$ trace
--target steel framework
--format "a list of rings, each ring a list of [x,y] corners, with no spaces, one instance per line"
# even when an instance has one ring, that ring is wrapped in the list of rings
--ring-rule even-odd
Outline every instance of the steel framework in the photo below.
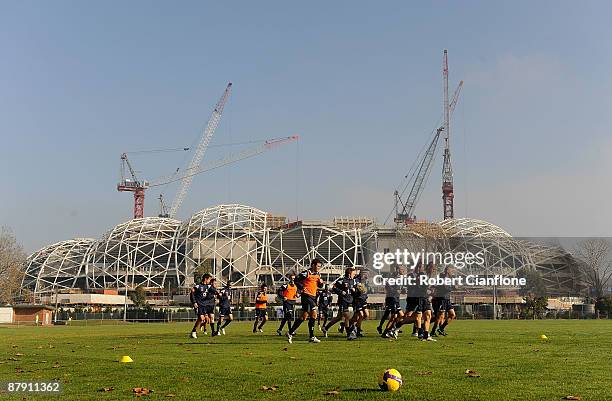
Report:
[[[69,290],[83,286],[84,268],[84,264],[85,258],[89,250],[95,242],[95,239],[85,238],[78,238],[70,240],[62,241],[45,247],[29,256],[26,267],[22,285],[23,288],[27,288],[36,294],[53,292],[61,290]]]
[[[88,251],[86,260],[87,284],[89,289],[96,288],[110,288],[119,289],[134,288],[140,285],[149,288],[165,288],[169,279],[177,285],[180,281],[178,272],[174,265],[174,258],[173,247],[177,231],[180,225],[180,221],[167,218],[150,217],[139,219],[134,219],[118,225],[111,230]]]
[[[516,239],[503,229],[485,221],[473,219],[448,219],[438,223],[416,222],[407,226],[383,227],[366,218],[337,218],[331,221],[297,221],[288,223],[286,219],[253,207],[237,204],[212,206],[199,211],[183,222],[167,218],[152,217],[131,220],[118,225],[106,233],[100,240],[78,239],[60,242],[41,249],[28,257],[22,288],[39,295],[50,294],[60,291],[85,291],[101,289],[129,290],[141,285],[149,289],[162,291],[170,287],[186,288],[192,285],[196,274],[209,271],[223,283],[230,281],[238,288],[253,288],[263,282],[269,285],[285,282],[288,273],[303,270],[314,257],[323,261],[323,276],[328,282],[341,275],[345,268],[370,269],[374,252],[386,252],[406,247],[416,250],[485,253],[485,266],[461,269],[459,274],[501,274],[513,276],[526,267],[540,271],[551,295],[571,295],[580,289],[580,280],[574,269],[575,264],[571,255],[562,249]]]

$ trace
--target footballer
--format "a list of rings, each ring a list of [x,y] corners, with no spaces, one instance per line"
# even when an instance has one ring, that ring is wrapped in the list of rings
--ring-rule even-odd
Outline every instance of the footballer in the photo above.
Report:
[[[296,279],[296,283],[301,291],[301,296],[302,316],[296,320],[287,336],[290,343],[297,330],[304,320],[308,319],[309,338],[309,342],[314,343],[320,343],[320,341],[314,334],[314,330],[317,314],[317,303],[316,299],[318,289],[324,284],[320,274],[322,263],[317,259],[313,259],[310,264],[310,268],[300,273]]]

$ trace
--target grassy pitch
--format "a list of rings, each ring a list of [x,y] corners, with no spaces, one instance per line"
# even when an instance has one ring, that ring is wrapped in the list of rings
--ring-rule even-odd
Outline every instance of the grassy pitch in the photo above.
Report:
[[[63,384],[62,400],[124,400],[134,398],[133,388],[142,387],[153,390],[147,399],[222,400],[400,400],[559,400],[571,395],[590,401],[612,400],[612,320],[592,321],[456,321],[448,328],[449,336],[434,343],[417,341],[405,333],[397,340],[384,340],[376,335],[374,321],[365,326],[366,337],[349,343],[333,327],[331,336],[318,344],[307,344],[307,326],[303,324],[293,344],[276,335],[277,322],[267,322],[264,333],[252,334],[250,323],[232,323],[227,329],[227,335],[218,337],[202,336],[196,340],[186,338],[192,324],[179,323],[0,328],[0,381],[44,381],[59,379]],[[377,389],[376,376],[388,366],[400,370],[405,384],[398,393],[384,393]],[[123,355],[130,355],[135,362],[124,365],[116,361]],[[22,399],[23,395],[13,396],[0,393],[0,399]],[[27,395],[27,399],[49,399],[50,396]],[[550,340],[539,340],[539,334],[546,334]],[[465,370],[478,372],[472,378]]]

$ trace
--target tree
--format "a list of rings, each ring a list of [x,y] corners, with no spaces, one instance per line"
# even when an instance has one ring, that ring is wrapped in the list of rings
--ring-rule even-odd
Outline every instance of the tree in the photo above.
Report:
[[[129,293],[129,297],[130,299],[136,307],[144,307],[148,305],[148,303],[146,297],[146,292],[145,288],[141,285],[140,285],[135,288],[135,290]]]
[[[521,278],[525,278],[526,284],[519,289],[519,293],[523,296],[540,297],[546,297],[547,293],[547,289],[541,273],[535,269],[531,268],[522,268],[517,272],[517,276]]]
[[[22,247],[17,241],[12,231],[5,227],[0,228],[0,304],[11,303],[19,291],[25,268],[26,255]]]
[[[610,253],[612,249],[611,245],[607,240],[600,238],[592,238],[581,241],[577,246],[574,253],[578,261],[578,265],[583,281],[590,287],[591,295],[594,299],[599,299],[606,296],[606,290],[610,284],[612,277],[612,261],[610,257]]]
[[[600,310],[606,313],[608,317],[608,318],[612,318],[612,295],[611,295],[601,299],[601,306]]]
[[[202,263],[198,265],[194,272],[194,281],[195,283],[199,283],[201,279],[202,276],[207,273],[212,274],[214,270],[214,259],[205,259]]]
[[[546,310],[548,304],[547,289],[541,273],[535,269],[527,268],[522,268],[517,274],[520,278],[525,278],[526,284],[519,289],[519,293],[525,298],[525,306],[528,315],[532,316],[534,319],[543,315]]]

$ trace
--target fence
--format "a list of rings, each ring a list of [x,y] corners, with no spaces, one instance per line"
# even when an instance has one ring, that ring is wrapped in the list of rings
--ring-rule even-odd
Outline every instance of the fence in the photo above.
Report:
[[[73,325],[121,324],[125,322],[140,322],[144,323],[167,322],[182,322],[195,321],[196,315],[192,308],[175,308],[147,309],[128,308],[125,314],[122,307],[111,311],[99,312],[71,311],[60,309],[53,317],[54,323],[60,325],[66,324]],[[474,320],[487,319],[507,320],[534,319],[533,314],[512,306],[498,305],[496,317],[493,312],[493,304],[455,304],[454,308],[458,319]],[[612,313],[600,313],[597,317],[592,310],[547,310],[540,316],[535,317],[539,319],[593,319],[598,317],[602,319],[612,319]],[[243,310],[237,307],[233,312],[233,318],[238,321],[252,321],[255,317],[255,311],[250,308]],[[268,308],[269,320],[280,320],[282,316],[282,308],[278,306],[272,306]],[[379,306],[370,310],[370,320],[380,320],[385,310]],[[33,325],[35,322],[18,322],[17,325]],[[337,307],[331,307],[331,314],[336,315]]]

